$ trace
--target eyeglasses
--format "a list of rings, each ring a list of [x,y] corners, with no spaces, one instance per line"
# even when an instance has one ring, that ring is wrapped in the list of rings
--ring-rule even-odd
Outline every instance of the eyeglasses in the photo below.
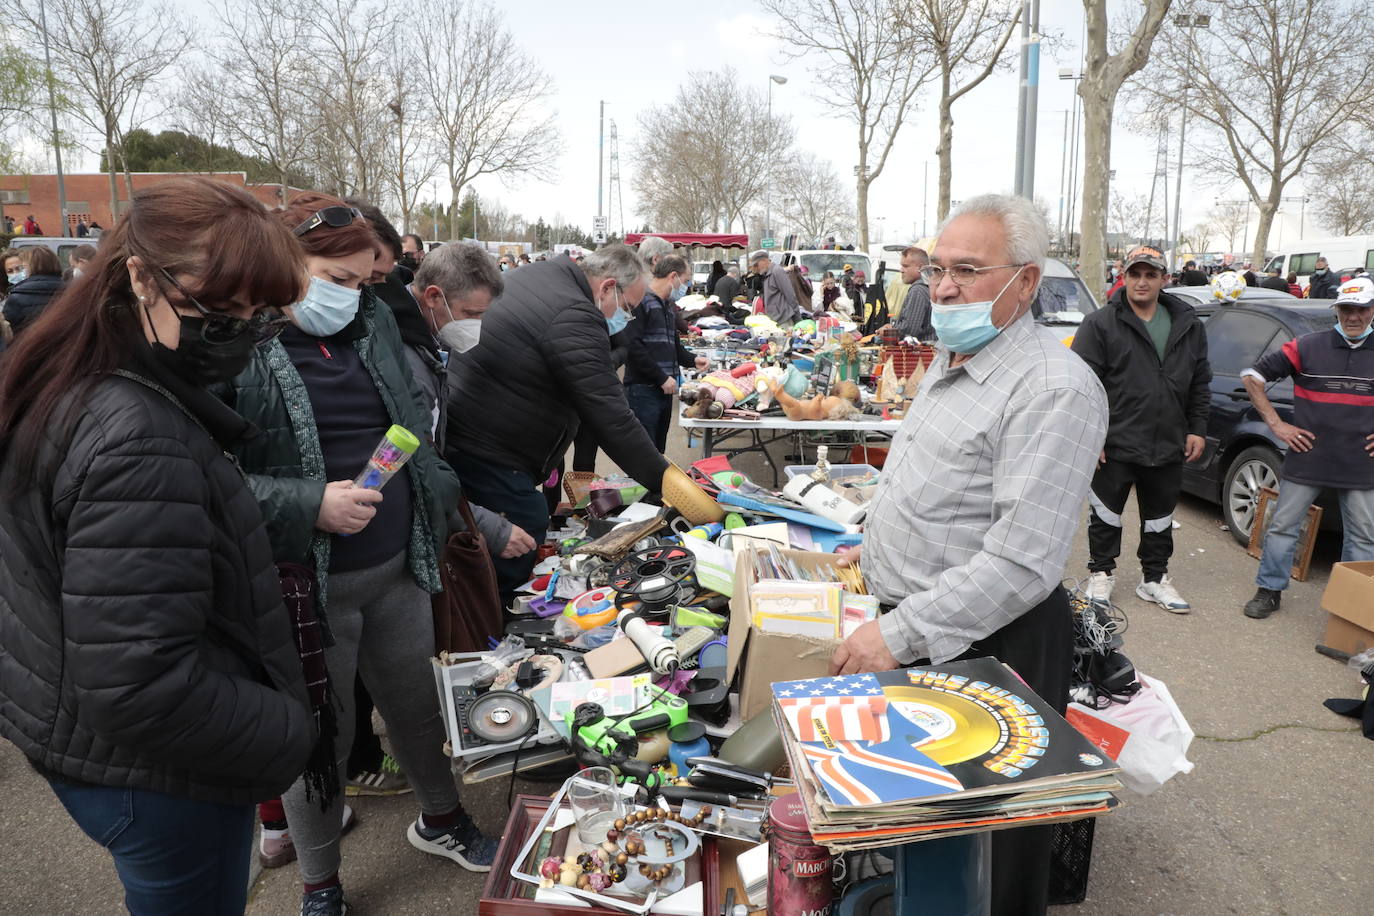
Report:
[[[365,219],[364,215],[358,208],[343,206],[330,206],[317,211],[311,216],[293,229],[293,235],[300,237],[322,225],[326,225],[332,228],[339,228],[349,225],[356,219]]]
[[[243,319],[220,310],[207,308],[187,292],[169,272],[159,266],[158,270],[189,304],[199,311],[205,320],[201,333],[202,338],[207,344],[226,343],[248,332],[255,344],[261,344],[276,338],[290,321],[281,310],[276,308],[264,308],[259,310],[249,319]]]
[[[920,276],[934,289],[948,274],[956,286],[965,287],[975,282],[981,273],[992,270],[1023,267],[1025,264],[1014,264],[978,267],[966,264],[958,264],[947,268],[934,265],[927,265],[919,269]]]

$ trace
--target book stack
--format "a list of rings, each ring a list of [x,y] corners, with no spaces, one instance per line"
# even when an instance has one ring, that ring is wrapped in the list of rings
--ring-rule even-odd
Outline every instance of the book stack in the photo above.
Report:
[[[1118,766],[1082,736],[1003,664],[990,657],[927,667],[773,683],[773,707],[814,841],[836,850],[864,849],[967,833],[1063,821],[1105,814],[1116,805]]]

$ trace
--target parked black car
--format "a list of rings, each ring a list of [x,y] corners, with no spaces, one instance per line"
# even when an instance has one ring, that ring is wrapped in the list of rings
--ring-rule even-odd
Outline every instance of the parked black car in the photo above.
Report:
[[[1203,456],[1196,462],[1184,465],[1183,490],[1220,504],[1224,521],[1237,541],[1248,545],[1261,487],[1277,488],[1285,446],[1277,440],[1252,405],[1241,380],[1241,372],[1297,336],[1331,327],[1334,321],[1330,300],[1304,300],[1275,292],[1269,297],[1244,297],[1236,304],[1224,305],[1214,300],[1200,302],[1195,308],[1205,323],[1212,371],[1211,410]],[[1281,419],[1293,421],[1293,383],[1288,379],[1269,385],[1267,393]],[[1339,529],[1340,515],[1330,494],[1324,496],[1323,528]]]

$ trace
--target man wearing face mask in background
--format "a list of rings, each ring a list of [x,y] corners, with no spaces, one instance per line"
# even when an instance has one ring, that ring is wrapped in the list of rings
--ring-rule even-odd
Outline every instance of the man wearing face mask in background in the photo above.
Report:
[[[899,431],[867,516],[861,552],[866,583],[885,613],[852,634],[832,656],[831,672],[846,675],[989,654],[1008,664],[1044,699],[1062,713],[1066,707],[1073,650],[1072,618],[1061,578],[1107,427],[1107,400],[1102,386],[1087,365],[1030,315],[1049,244],[1048,228],[1033,204],[1021,197],[984,195],[965,202],[944,225],[924,273],[932,298],[932,323],[941,346]],[[991,838],[992,913],[1044,914],[1047,902],[1051,827],[995,831]]]
[[[1362,276],[1342,283],[1336,291],[1334,328],[1313,332],[1288,341],[1280,349],[1265,354],[1240,376],[1257,413],[1288,448],[1282,468],[1282,487],[1267,535],[1256,580],[1257,592],[1242,610],[1247,617],[1263,620],[1279,609],[1308,508],[1327,487],[1337,492],[1343,524],[1342,562],[1374,560],[1374,435],[1370,418],[1374,405],[1374,335],[1370,334],[1374,311],[1374,282]],[[1292,377],[1294,390],[1292,423],[1281,420],[1265,392],[1268,385]]]
[[[504,515],[540,543],[546,532],[550,510],[537,487],[557,468],[581,423],[592,427],[601,446],[625,473],[652,491],[658,491],[668,464],[629,408],[622,385],[611,364],[610,336],[627,326],[632,307],[645,297],[645,265],[631,248],[618,244],[604,247],[577,263],[564,256],[520,269],[505,278],[505,289],[484,316],[480,341],[457,360],[450,394],[445,451],[473,502]],[[515,588],[528,580],[535,554],[495,562],[503,600],[509,603]]]
[[[709,361],[704,357],[694,356],[681,342],[675,319],[676,300],[686,294],[691,279],[690,268],[685,260],[677,255],[666,255],[656,262],[644,297],[634,310],[634,319],[627,328],[627,352],[624,382],[629,406],[660,452],[665,451],[667,435],[672,421],[673,397],[678,388],[679,367],[707,368]]]

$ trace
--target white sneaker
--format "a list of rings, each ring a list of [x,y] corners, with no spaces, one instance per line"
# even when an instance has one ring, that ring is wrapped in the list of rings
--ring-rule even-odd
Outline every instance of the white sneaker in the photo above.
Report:
[[[1090,573],[1085,590],[1086,599],[1091,603],[1105,605],[1110,605],[1115,582],[1115,575],[1099,571]]]
[[[1137,586],[1136,593],[1139,598],[1157,604],[1166,610],[1178,614],[1185,614],[1190,612],[1191,608],[1190,604],[1182,598],[1173,585],[1171,579],[1166,575],[1158,582],[1142,582]]]

